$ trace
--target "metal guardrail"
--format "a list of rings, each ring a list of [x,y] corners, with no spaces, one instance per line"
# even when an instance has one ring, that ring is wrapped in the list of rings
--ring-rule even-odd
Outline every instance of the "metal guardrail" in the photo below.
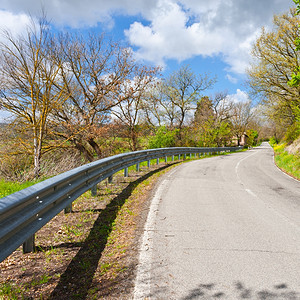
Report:
[[[171,156],[174,161],[174,156],[178,156],[190,154],[199,154],[223,152],[230,152],[239,150],[243,147],[202,148],[178,147],[173,148],[168,148],[145,150],[121,154],[102,159],[71,170],[0,199],[0,262],[6,258],[14,251],[23,244],[23,252],[29,252],[34,250],[34,234],[54,217],[64,209],[66,213],[71,211],[72,202],[89,189],[92,189],[92,194],[96,194],[95,188],[97,184],[107,178],[111,179],[113,174],[124,169],[124,175],[128,177],[128,167],[136,164],[138,171],[140,162],[147,161],[150,166],[150,160]]]

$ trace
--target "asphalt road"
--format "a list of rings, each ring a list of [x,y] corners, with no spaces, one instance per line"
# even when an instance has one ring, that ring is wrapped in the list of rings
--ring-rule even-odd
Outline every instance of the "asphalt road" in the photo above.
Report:
[[[300,182],[286,175],[275,166],[273,160],[273,149],[265,142],[261,147],[248,151],[194,161],[178,166],[164,177],[153,197],[141,244],[139,263],[134,294],[134,299],[300,299]]]

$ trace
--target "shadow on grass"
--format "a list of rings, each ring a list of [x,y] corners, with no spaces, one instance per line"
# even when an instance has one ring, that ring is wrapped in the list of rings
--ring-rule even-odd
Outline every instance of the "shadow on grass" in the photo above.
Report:
[[[134,190],[136,186],[156,173],[177,163],[173,163],[152,171],[132,182],[100,212],[88,236],[77,253],[68,266],[65,272],[61,275],[60,280],[56,287],[50,295],[49,299],[85,299],[87,295],[103,251],[106,245],[108,237],[113,227],[114,222],[120,209]]]

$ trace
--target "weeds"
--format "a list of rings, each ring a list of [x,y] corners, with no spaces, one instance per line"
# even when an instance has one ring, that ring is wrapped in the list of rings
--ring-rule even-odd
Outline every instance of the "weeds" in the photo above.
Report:
[[[22,290],[20,286],[18,286],[14,283],[9,282],[5,282],[0,285],[0,299],[7,300],[16,300],[21,298],[24,299]]]
[[[274,144],[273,147],[274,147],[275,157],[275,162],[280,169],[281,169],[290,175],[300,180],[300,156],[298,155],[289,154],[285,149],[286,144]]]
[[[15,182],[0,180],[0,198],[2,198],[11,194],[18,191],[33,185],[39,182],[40,181],[30,181],[23,183]]]

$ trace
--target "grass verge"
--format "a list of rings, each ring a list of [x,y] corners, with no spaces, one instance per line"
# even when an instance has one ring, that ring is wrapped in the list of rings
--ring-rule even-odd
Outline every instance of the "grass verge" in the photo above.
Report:
[[[7,181],[0,179],[0,198],[2,198],[11,194],[15,192],[19,191],[35,184],[39,182],[40,181],[30,181],[22,183],[17,182]]]
[[[286,151],[285,150],[285,144],[275,144],[273,145],[275,156],[275,162],[278,167],[286,173],[299,180],[300,180],[300,156],[298,155],[294,155],[290,154]]]

